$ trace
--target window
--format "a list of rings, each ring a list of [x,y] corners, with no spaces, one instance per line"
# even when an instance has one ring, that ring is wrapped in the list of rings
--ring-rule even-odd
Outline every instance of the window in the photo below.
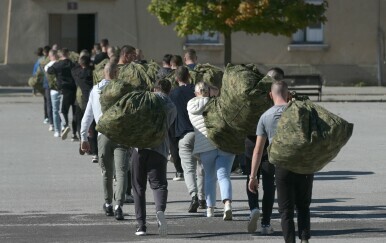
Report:
[[[218,32],[205,32],[202,34],[198,34],[188,35],[187,38],[186,43],[189,44],[216,44],[220,43],[220,36]]]
[[[323,24],[321,23],[316,23],[306,27],[308,28],[298,30],[297,32],[292,35],[292,39],[294,44],[298,44],[296,43],[302,44],[306,43],[314,44],[323,43],[324,39],[323,30]],[[316,4],[322,4],[323,0],[306,0],[307,3]]]

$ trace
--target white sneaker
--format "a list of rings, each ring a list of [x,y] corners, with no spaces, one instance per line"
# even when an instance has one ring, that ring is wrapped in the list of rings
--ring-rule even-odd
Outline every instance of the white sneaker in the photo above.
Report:
[[[69,128],[71,127],[65,127],[62,132],[62,136],[61,134],[62,140],[64,140],[68,137],[67,136],[71,129]]]
[[[301,240],[301,243],[309,243],[309,241],[307,240]]]
[[[54,137],[58,138],[59,136],[60,138],[60,133],[59,132],[55,132],[54,135]]]
[[[214,217],[214,207],[207,207],[206,217]]]
[[[164,213],[163,211],[158,211],[156,214],[158,226],[159,235],[162,236],[167,236],[168,232],[167,225]]]
[[[48,130],[50,131],[54,131],[54,126],[52,125],[50,125]]]
[[[274,231],[271,225],[262,225],[261,231],[261,235],[270,235],[274,233]]]
[[[251,233],[255,232],[257,230],[257,226],[260,215],[259,209],[257,208],[256,208],[251,211],[247,228],[247,230],[250,234]]]
[[[225,203],[224,207],[224,211],[223,220],[232,220],[232,210],[231,203]]]

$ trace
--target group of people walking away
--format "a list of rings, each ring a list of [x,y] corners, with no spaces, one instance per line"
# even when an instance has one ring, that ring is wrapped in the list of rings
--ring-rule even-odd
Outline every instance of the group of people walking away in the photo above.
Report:
[[[212,98],[220,95],[220,89],[200,80],[191,83],[190,71],[195,69],[197,62],[196,52],[190,48],[183,56],[167,54],[163,57],[152,91],[165,104],[166,120],[166,135],[159,145],[149,148],[134,148],[117,143],[95,129],[103,113],[100,100],[101,94],[110,83],[119,82],[120,67],[133,63],[144,65],[147,63],[140,50],[128,45],[120,48],[109,46],[107,38],[94,45],[93,53],[84,50],[72,61],[70,52],[67,48],[47,47],[42,48],[42,54],[34,68],[34,74],[40,68],[44,75],[45,123],[50,124],[49,130],[54,132],[54,137],[61,137],[64,141],[70,133],[73,141],[80,141],[79,154],[89,153],[94,156],[92,162],[99,162],[102,172],[104,198],[103,209],[106,216],[113,216],[118,220],[124,220],[123,206],[125,202],[134,202],[135,214],[138,225],[135,234],[139,236],[146,235],[146,194],[147,180],[153,191],[159,234],[164,237],[168,232],[165,214],[168,194],[167,167],[168,160],[173,161],[176,171],[173,181],[184,181],[191,201],[186,211],[194,214],[200,209],[206,209],[206,217],[215,217],[216,203],[216,189],[218,181],[221,196],[223,221],[232,221],[232,193],[231,172],[235,154],[224,151],[213,143],[209,138],[204,116],[205,108]],[[313,174],[298,174],[269,163],[266,149],[276,131],[277,124],[288,101],[288,87],[283,80],[284,74],[280,68],[273,68],[266,74],[276,80],[272,83],[270,95],[274,105],[262,115],[257,125],[255,136],[248,136],[245,141],[246,174],[246,188],[250,214],[247,227],[248,233],[255,233],[261,222],[261,234],[268,235],[274,232],[270,222],[272,213],[276,189],[282,228],[285,242],[296,242],[293,211],[297,211],[299,235],[301,242],[306,243],[310,237],[310,208],[313,180]],[[260,221],[259,194],[260,176],[261,174],[264,194],[262,200],[262,216]],[[103,63],[103,79],[95,80],[96,66]],[[72,109],[72,122],[68,121],[70,108]]]

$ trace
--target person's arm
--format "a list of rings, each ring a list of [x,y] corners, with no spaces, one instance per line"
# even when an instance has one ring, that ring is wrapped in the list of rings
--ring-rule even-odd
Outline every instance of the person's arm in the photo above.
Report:
[[[251,164],[251,174],[249,175],[250,179],[249,181],[248,188],[251,192],[256,193],[257,190],[259,185],[259,181],[257,177],[257,172],[260,165],[262,156],[263,156],[264,146],[267,138],[264,136],[257,136],[256,140],[256,144],[254,149]]]
[[[81,147],[82,151],[86,151],[84,152],[90,151],[90,145],[88,141],[88,131],[91,124],[93,122],[94,116],[92,107],[93,97],[92,93],[91,93],[89,98],[85,112],[81,122],[80,137],[81,135]]]

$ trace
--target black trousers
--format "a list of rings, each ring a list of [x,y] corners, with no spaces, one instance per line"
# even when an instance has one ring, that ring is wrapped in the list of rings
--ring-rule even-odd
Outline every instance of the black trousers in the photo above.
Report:
[[[167,159],[159,153],[149,150],[143,149],[138,151],[138,159],[132,159],[132,178],[133,194],[135,206],[135,212],[137,221],[139,226],[142,226],[146,224],[146,194],[147,180],[149,181],[150,187],[153,191],[154,200],[156,208],[156,211],[165,211],[166,207],[168,192],[167,188],[168,184],[166,175],[167,171]]]
[[[69,121],[68,115],[70,107],[72,108],[72,113],[73,117],[72,122],[72,131],[73,135],[75,135],[77,131],[76,111],[75,101],[76,97],[76,91],[70,90],[64,90],[63,88],[62,93],[60,105],[60,113],[62,121],[62,125],[64,125],[64,127],[68,127]]]
[[[172,157],[175,168],[177,173],[183,173],[183,169],[181,163],[181,159],[179,155],[179,151],[178,144],[179,139],[175,137],[174,123],[169,130],[168,132],[169,134],[169,144],[171,156]]]
[[[281,225],[284,238],[286,243],[295,243],[296,241],[294,221],[294,211],[296,206],[297,213],[298,227],[299,239],[306,240],[310,239],[310,207],[312,195],[313,180],[314,176],[313,174],[304,175],[295,173],[279,167],[276,167],[276,171],[275,175],[278,197],[278,201],[279,211],[281,215]]]
[[[275,188],[276,190],[275,181],[275,166],[268,161],[267,158],[263,158],[261,162],[260,166],[258,170],[258,177],[260,177],[260,172],[262,176],[263,191],[262,208],[262,212],[263,216],[261,222],[262,225],[270,225],[270,223],[273,207],[275,195]],[[248,199],[249,206],[250,210],[252,210],[259,207],[258,201],[259,197],[258,191],[256,194],[251,192],[248,190],[249,176],[251,172],[251,159],[245,156],[246,165],[245,170],[246,168],[247,178],[246,187]]]
[[[53,113],[51,99],[50,90],[49,88],[47,89],[43,89],[45,90],[44,99],[44,108],[45,118],[48,118],[49,120],[49,124],[52,125],[53,125]]]

